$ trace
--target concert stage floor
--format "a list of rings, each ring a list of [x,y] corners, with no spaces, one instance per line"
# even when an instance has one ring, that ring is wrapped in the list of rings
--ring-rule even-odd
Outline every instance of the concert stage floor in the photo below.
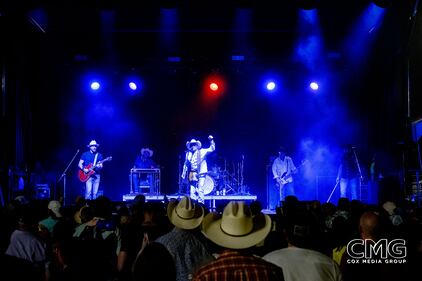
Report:
[[[209,208],[215,209],[219,201],[230,201],[234,200],[243,201],[252,201],[257,200],[257,195],[230,194],[228,195],[205,195],[205,204],[209,203],[208,204]],[[123,195],[123,201],[129,201],[133,200],[138,195],[144,195],[147,201],[164,201],[164,195],[151,194],[135,193],[131,193]],[[171,195],[165,195],[169,199],[178,199],[184,196],[186,194],[175,194]]]

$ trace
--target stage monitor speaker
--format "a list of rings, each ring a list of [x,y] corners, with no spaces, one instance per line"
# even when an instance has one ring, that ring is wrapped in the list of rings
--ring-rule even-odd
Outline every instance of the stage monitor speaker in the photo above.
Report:
[[[34,199],[41,200],[46,199],[50,199],[50,188],[48,184],[36,184],[34,190]]]

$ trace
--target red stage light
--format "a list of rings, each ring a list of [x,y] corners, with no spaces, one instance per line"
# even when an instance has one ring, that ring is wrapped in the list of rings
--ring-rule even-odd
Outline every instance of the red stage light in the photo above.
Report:
[[[218,84],[214,82],[213,82],[209,84],[209,88],[213,91],[214,91],[214,92],[218,90],[219,88]]]

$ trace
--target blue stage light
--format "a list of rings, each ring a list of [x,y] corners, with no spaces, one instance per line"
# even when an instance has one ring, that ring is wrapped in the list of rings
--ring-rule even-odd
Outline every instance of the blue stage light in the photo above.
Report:
[[[134,82],[129,82],[129,84],[128,84],[130,89],[134,91],[137,90],[138,87],[136,83]]]
[[[243,61],[245,60],[245,56],[241,55],[232,55],[232,61]]]
[[[269,81],[268,83],[267,81],[266,87],[268,91],[273,91],[276,87],[276,86],[275,82],[271,81]]]
[[[95,91],[99,90],[101,86],[99,82],[97,81],[91,82],[91,86],[90,84],[91,89]]]
[[[315,91],[319,89],[319,86],[317,82],[311,82],[309,86],[311,89]]]

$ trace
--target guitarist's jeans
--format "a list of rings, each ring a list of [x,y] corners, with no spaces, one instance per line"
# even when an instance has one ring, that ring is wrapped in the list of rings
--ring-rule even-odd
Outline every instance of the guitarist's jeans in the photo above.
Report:
[[[85,199],[90,200],[96,199],[97,197],[100,182],[100,178],[101,178],[99,174],[94,174],[86,181],[85,198]]]
[[[286,196],[293,195],[295,195],[294,186],[294,182],[289,182],[291,183],[287,183],[281,186],[280,191],[279,189],[280,195],[280,201],[284,201]]]
[[[359,182],[359,178],[355,177],[356,178],[345,179],[347,178],[341,178],[340,181],[340,197],[348,198],[352,200],[358,199],[358,195],[357,193]],[[350,197],[346,196],[350,193]]]
[[[197,181],[191,181],[190,184],[190,197],[200,203],[204,203],[204,191],[203,187],[205,182],[205,177],[199,177],[199,180]]]

